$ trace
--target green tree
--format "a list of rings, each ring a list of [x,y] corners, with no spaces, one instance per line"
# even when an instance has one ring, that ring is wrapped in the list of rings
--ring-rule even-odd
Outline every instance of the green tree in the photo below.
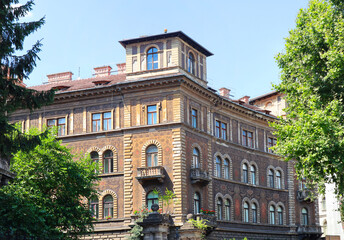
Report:
[[[37,146],[31,151],[18,151],[14,156],[11,170],[17,174],[12,183],[0,189],[0,203],[1,205],[2,195],[7,194],[7,208],[0,208],[0,239],[17,239],[16,236],[20,236],[24,239],[65,239],[74,238],[79,234],[84,233],[92,228],[92,217],[87,205],[81,200],[90,199],[95,193],[94,189],[97,178],[96,172],[97,166],[91,161],[90,157],[80,157],[75,161],[72,159],[77,157],[72,155],[68,147],[61,145],[61,141],[57,141],[54,135],[50,133],[46,136],[40,136],[41,144]],[[31,130],[29,134],[38,135],[37,130]],[[37,229],[37,225],[43,227]],[[6,203],[6,197],[3,198]]]
[[[41,42],[37,41],[24,55],[16,55],[23,49],[24,39],[29,35],[41,27],[44,23],[44,17],[37,21],[29,22],[19,22],[20,18],[25,16],[31,10],[33,5],[33,1],[28,1],[25,5],[18,6],[18,0],[0,0],[0,25],[1,29],[0,36],[0,158],[7,159],[15,152],[19,149],[23,150],[32,148],[39,143],[39,137],[26,135],[17,130],[14,126],[8,122],[8,115],[19,109],[34,109],[53,102],[54,91],[43,92],[39,92],[20,86],[21,81],[28,78],[28,76],[36,65],[35,63],[36,59],[39,59],[37,54],[40,50]]]
[[[318,187],[320,193],[324,193],[324,183],[335,183],[335,193],[342,202],[344,191],[344,136],[344,30],[343,6],[342,1],[334,0],[330,1],[320,0],[311,0],[307,9],[301,9],[297,17],[295,29],[291,30],[289,35],[286,39],[285,52],[279,54],[276,58],[281,71],[281,83],[274,88],[286,94],[287,110],[287,118],[273,124],[276,130],[276,135],[278,139],[276,148],[277,152],[289,160],[295,160],[296,170],[299,178],[306,178],[309,184]],[[342,212],[344,212],[344,204],[341,204]]]

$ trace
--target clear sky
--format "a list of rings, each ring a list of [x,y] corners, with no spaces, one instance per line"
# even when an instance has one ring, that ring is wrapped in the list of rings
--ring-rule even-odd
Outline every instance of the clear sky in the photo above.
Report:
[[[246,95],[254,97],[271,91],[271,83],[279,83],[279,70],[274,58],[276,54],[284,50],[284,38],[288,36],[288,31],[295,27],[295,20],[300,8],[307,7],[308,0],[169,0],[154,0],[150,1],[134,0],[35,0],[34,10],[24,20],[31,21],[46,16],[46,24],[26,41],[27,46],[31,45],[34,41],[43,38],[42,52],[38,53],[42,61],[37,61],[37,66],[30,76],[30,80],[24,81],[28,86],[39,85],[47,81],[47,74],[69,71],[74,73],[74,79],[79,78],[79,67],[81,78],[87,78],[92,76],[94,67],[109,65],[116,69],[116,64],[125,62],[125,50],[117,41],[137,37],[144,35],[153,35],[163,33],[165,28],[170,32],[181,30],[214,54],[207,61],[208,78],[209,86],[216,89],[223,87],[231,89],[235,99]]]

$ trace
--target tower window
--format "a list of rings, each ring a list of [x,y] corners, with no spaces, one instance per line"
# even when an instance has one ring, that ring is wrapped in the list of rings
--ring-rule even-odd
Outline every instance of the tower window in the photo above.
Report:
[[[151,48],[147,51],[147,70],[159,69],[158,68],[158,57],[157,48],[153,47]]]
[[[192,53],[190,51],[188,58],[188,72],[189,72],[193,74],[195,74],[195,59]]]

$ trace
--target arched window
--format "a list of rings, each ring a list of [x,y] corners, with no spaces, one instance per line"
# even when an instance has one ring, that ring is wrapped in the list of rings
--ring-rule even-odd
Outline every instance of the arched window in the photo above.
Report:
[[[243,175],[243,179],[242,179],[244,183],[248,183],[248,167],[246,163],[244,163],[243,166],[243,173],[242,171]]]
[[[283,209],[280,205],[277,210],[278,214],[278,223],[279,225],[283,225]]]
[[[159,203],[158,194],[154,191],[152,191],[148,193],[147,196],[146,202],[148,210],[151,210],[152,205],[154,204],[158,204]]]
[[[194,194],[194,214],[199,214],[200,212],[200,205],[201,207],[200,200],[200,194],[196,192]]]
[[[98,152],[97,152],[94,151],[90,153],[90,155],[92,162],[94,162],[97,166],[99,163],[99,156]]]
[[[224,162],[224,177],[225,179],[229,179],[230,173],[229,174],[230,169],[229,171],[230,167],[229,164],[230,164],[228,159],[225,159]]]
[[[97,218],[98,220],[99,214],[98,216],[99,208],[99,201],[97,197],[94,197],[90,199],[89,204],[90,209],[92,217]]]
[[[104,218],[109,217],[113,218],[113,197],[110,195],[106,195],[103,200],[104,212]]]
[[[150,145],[146,150],[146,157],[147,163],[147,167],[153,167],[158,165],[158,149],[156,145]]]
[[[276,173],[276,188],[281,189],[282,187],[282,186],[281,171],[277,170]]]
[[[217,203],[217,218],[218,220],[222,220],[222,214],[223,202],[222,198],[218,198]]]
[[[254,202],[251,207],[252,211],[252,221],[253,223],[257,223],[257,218],[258,220],[257,213],[257,206]]]
[[[147,51],[147,70],[159,69],[158,68],[158,53],[157,48],[153,47],[151,48]]]
[[[198,149],[196,148],[194,148],[193,151],[193,167],[196,168],[200,168],[200,153]]]
[[[272,169],[269,169],[268,179],[269,181],[269,187],[272,187],[273,189],[274,185],[274,173]]]
[[[256,185],[256,167],[252,165],[251,165],[250,169],[251,173],[251,184]]]
[[[216,176],[218,177],[222,177],[222,159],[220,157],[216,157]]]
[[[190,52],[188,56],[188,72],[193,73],[191,74],[195,74],[195,68],[194,63],[195,65],[195,59],[192,53]]]
[[[300,220],[302,220],[301,223],[302,225],[306,225],[310,224],[308,222],[308,210],[306,208],[302,208],[301,215],[302,219]]]
[[[108,150],[104,152],[103,159],[103,172],[106,173],[112,173],[113,171],[113,152],[110,150]]]
[[[231,209],[230,200],[228,199],[226,199],[225,204],[225,220],[229,221],[231,217],[231,211],[230,207]]]
[[[274,206],[270,206],[269,213],[270,211],[270,224],[275,224],[275,207]]]
[[[243,217],[243,221],[245,222],[249,222],[249,206],[247,202],[244,202],[244,206]]]

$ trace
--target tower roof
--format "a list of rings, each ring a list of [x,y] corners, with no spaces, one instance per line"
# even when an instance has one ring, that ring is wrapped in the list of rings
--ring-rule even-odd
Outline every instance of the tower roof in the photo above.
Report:
[[[177,37],[181,39],[206,56],[212,56],[213,54],[205,48],[192,39],[184,33],[181,31],[175,31],[177,32],[165,33],[156,35],[146,36],[119,41],[122,46],[125,47],[130,44],[144,42],[161,39],[171,38],[173,37]]]

